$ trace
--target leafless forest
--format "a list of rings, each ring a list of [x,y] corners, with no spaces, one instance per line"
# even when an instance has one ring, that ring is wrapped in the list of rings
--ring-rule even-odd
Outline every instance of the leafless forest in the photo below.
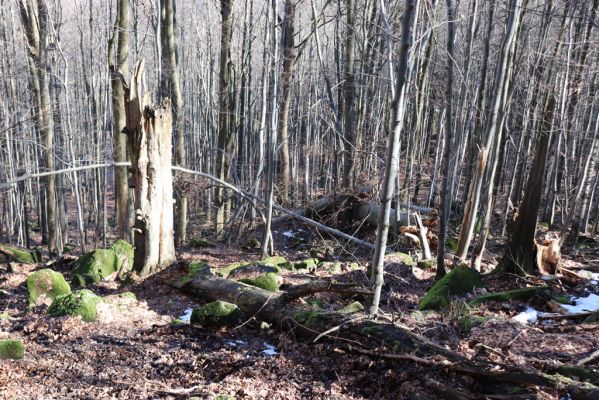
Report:
[[[186,398],[477,399],[599,399],[599,136],[599,0],[0,0],[0,361],[0,398]]]

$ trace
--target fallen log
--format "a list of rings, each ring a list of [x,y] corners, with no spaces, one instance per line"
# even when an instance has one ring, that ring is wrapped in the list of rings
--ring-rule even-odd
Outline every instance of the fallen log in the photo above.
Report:
[[[363,318],[356,318],[355,314],[347,314],[310,310],[294,304],[292,300],[303,294],[313,294],[317,292],[350,292],[349,287],[318,281],[305,285],[301,285],[299,289],[290,288],[288,292],[271,292],[236,281],[216,277],[207,269],[199,272],[195,276],[168,283],[195,297],[208,301],[220,300],[236,304],[245,315],[277,325],[282,329],[293,331],[296,336],[311,339],[332,328],[339,328],[331,331],[340,331],[368,338],[380,344],[384,343],[400,351],[420,356],[440,355],[451,361],[463,361],[463,357],[397,324],[385,323]],[[356,293],[364,293],[364,289],[356,289]],[[338,338],[339,334],[333,336]]]

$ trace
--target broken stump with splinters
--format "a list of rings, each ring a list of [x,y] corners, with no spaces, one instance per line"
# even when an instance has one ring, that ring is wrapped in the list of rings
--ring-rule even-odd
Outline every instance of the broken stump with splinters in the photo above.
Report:
[[[165,98],[160,106],[150,106],[145,104],[141,82],[143,62],[136,66],[129,86],[125,90],[127,125],[125,129],[130,143],[133,181],[135,185],[134,269],[142,277],[146,277],[175,261],[175,251],[173,231],[173,192],[171,166],[172,162],[172,106],[169,99]]]

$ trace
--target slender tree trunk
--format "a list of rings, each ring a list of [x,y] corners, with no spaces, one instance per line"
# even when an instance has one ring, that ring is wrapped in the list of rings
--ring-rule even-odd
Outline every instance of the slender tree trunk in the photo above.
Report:
[[[384,279],[384,259],[390,222],[391,206],[398,169],[399,147],[399,139],[402,132],[404,121],[406,95],[409,72],[410,46],[411,48],[415,11],[419,4],[419,0],[407,0],[405,6],[402,30],[402,41],[398,66],[398,74],[395,86],[395,94],[392,105],[393,113],[391,134],[389,138],[389,143],[382,189],[380,200],[382,212],[380,212],[377,228],[377,236],[372,264],[371,284],[373,291],[373,297],[369,309],[369,314],[373,316],[378,314],[379,303]]]

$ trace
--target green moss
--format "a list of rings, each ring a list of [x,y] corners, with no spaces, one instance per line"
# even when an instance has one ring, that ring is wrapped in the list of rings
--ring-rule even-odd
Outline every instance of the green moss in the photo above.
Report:
[[[29,304],[30,306],[40,304],[47,300],[53,301],[56,297],[70,293],[71,289],[61,273],[48,269],[42,269],[31,274],[27,279],[27,284]]]
[[[371,336],[375,335],[379,335],[383,333],[384,329],[382,325],[374,323],[371,324],[366,326],[362,329],[362,332],[366,335],[371,335]]]
[[[116,267],[120,270],[122,268],[123,258],[127,260],[128,265],[129,269],[133,269],[134,257],[134,250],[133,246],[129,243],[123,240],[119,239],[110,247],[110,250],[114,251],[117,257],[117,263],[120,264]]]
[[[41,252],[38,250],[31,251],[17,248],[13,246],[7,245],[0,245],[0,249],[11,254],[0,253],[0,261],[5,262],[15,262],[29,264],[34,264],[42,262]]]
[[[309,258],[304,260],[292,263],[292,269],[295,270],[302,269],[306,269],[310,271],[314,271],[319,263],[319,260],[315,258]]]
[[[362,311],[364,310],[364,306],[359,302],[356,301],[339,309],[337,312],[343,314],[348,314],[357,312]]]
[[[243,318],[243,314],[239,308],[234,304],[222,301],[215,301],[193,310],[191,315],[190,322],[192,324],[199,324],[205,327],[210,327],[233,326],[241,322]]]
[[[73,274],[78,276],[74,277],[72,284],[80,286],[84,286],[91,283],[97,283],[117,273],[121,264],[115,252],[111,249],[98,249],[84,255],[78,259]]]
[[[6,320],[10,320],[13,318],[5,311],[1,313],[0,314],[0,321]]]
[[[552,299],[561,304],[570,304],[570,299],[568,296],[564,295],[554,295]]]
[[[451,237],[446,239],[446,247],[453,252],[457,251],[458,241],[456,238]]]
[[[118,295],[120,298],[124,298],[128,299],[137,300],[135,293],[128,291],[129,292],[124,292]]]
[[[591,383],[595,385],[599,385],[599,375],[587,369],[581,367],[564,365],[565,366],[560,366],[556,371],[561,375],[572,378],[576,378],[582,381],[586,381]]]
[[[323,301],[319,299],[314,298],[312,299],[308,299],[306,302],[313,307],[314,307],[317,309],[323,309],[324,307],[324,303]]]
[[[197,238],[189,240],[188,244],[190,247],[197,248],[205,248],[207,247],[212,248],[217,246],[212,242],[206,239],[200,238]]]
[[[177,319],[172,320],[170,323],[171,326],[176,326],[187,325],[187,323],[186,322],[182,320],[177,318]]]
[[[426,270],[436,267],[436,260],[430,259],[428,260],[421,260],[417,262],[416,266],[421,269]]]
[[[218,394],[220,395],[216,395],[215,400],[235,400],[237,399],[233,396],[226,394]]]
[[[96,304],[101,298],[88,289],[82,289],[69,294],[58,297],[54,300],[48,309],[47,314],[52,317],[57,317],[67,315],[80,315],[85,322],[94,322],[97,318],[97,311]]]
[[[279,267],[282,268],[290,268],[291,264],[285,257],[281,256],[271,256],[273,257],[268,257],[264,259],[259,262],[261,264]]]
[[[5,339],[0,341],[0,360],[6,360],[8,359],[19,360],[24,358],[25,349],[21,340]]]
[[[599,323],[599,312],[594,312],[586,318],[583,322],[585,324],[594,324]]]
[[[253,286],[258,287],[271,292],[275,292],[279,290],[279,286],[277,274],[270,272],[265,274],[254,277],[241,279],[239,281],[247,284]]]
[[[321,320],[323,316],[322,312],[318,311],[304,311],[293,314],[293,319],[299,323],[308,327],[315,327],[319,325]]]
[[[541,292],[550,288],[546,286],[540,287],[529,287],[517,289],[508,291],[493,293],[486,294],[470,301],[470,305],[475,305],[490,301],[504,302],[512,300],[527,300],[531,298]]]
[[[76,247],[68,244],[65,244],[63,247],[63,254],[68,254],[72,252],[75,248]]]
[[[489,320],[493,318],[491,317],[474,316],[468,315],[463,317],[459,320],[459,324],[461,331],[465,334],[469,333],[472,328],[476,327]]]
[[[207,263],[200,261],[193,261],[188,264],[188,271],[187,275],[179,279],[178,285],[184,285],[188,283],[199,273],[203,271],[210,270],[210,269]]]
[[[476,287],[483,287],[482,281],[478,272],[464,264],[455,268],[444,277],[433,285],[420,302],[418,306],[418,310],[437,309],[447,308],[449,305],[449,296],[463,295]]]
[[[413,266],[416,265],[412,257],[408,254],[400,252],[395,252],[397,253],[392,253],[387,255],[386,257],[400,258],[401,262],[409,266]]]

